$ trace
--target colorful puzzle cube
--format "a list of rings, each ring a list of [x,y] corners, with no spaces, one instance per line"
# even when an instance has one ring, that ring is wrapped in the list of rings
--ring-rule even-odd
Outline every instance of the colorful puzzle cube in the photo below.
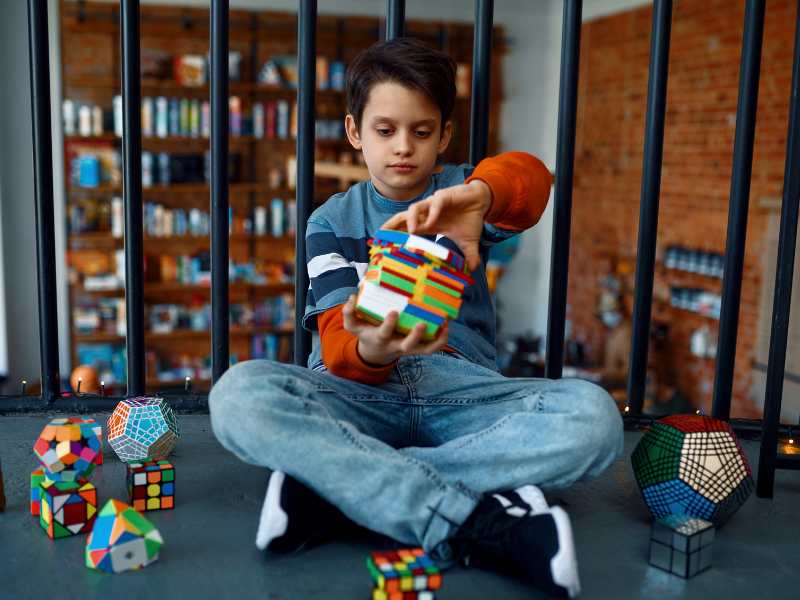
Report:
[[[46,477],[53,481],[71,482],[89,478],[97,463],[97,457],[101,452],[101,438],[98,434],[94,421],[88,422],[80,417],[54,418],[42,431],[33,447],[35,455],[46,471]]]
[[[109,418],[107,425],[109,443],[123,462],[149,461],[166,458],[174,448],[179,437],[178,423],[175,413],[163,398],[151,397],[139,397],[120,401]]]
[[[685,578],[689,578],[709,568],[712,561],[712,545],[715,535],[715,529],[712,523],[701,519],[678,515],[671,515],[655,521],[651,529],[650,564]]]
[[[423,339],[430,340],[434,339],[445,322],[458,316],[465,288],[475,282],[469,274],[463,257],[444,246],[420,236],[392,230],[378,230],[370,241],[370,261],[358,291],[356,311],[363,319],[379,325],[391,311],[396,311],[399,316],[395,329],[400,333],[406,334],[419,323],[426,325]]]
[[[76,423],[82,425],[86,425],[90,427],[97,437],[100,445],[100,448],[95,458],[94,463],[96,465],[103,465],[103,440],[102,427],[93,418],[71,417],[73,423]]]
[[[175,471],[173,465],[166,460],[160,460],[141,463],[128,463],[127,468],[127,485],[130,502],[134,509],[139,511],[169,509],[174,508],[175,482]]]
[[[45,470],[40,467],[31,472],[30,481],[30,512],[32,516],[40,516],[40,499],[41,489],[40,485],[45,481]]]
[[[434,600],[435,596],[433,591],[405,592],[400,592],[388,593],[384,590],[376,589],[373,590],[372,600]]]
[[[414,593],[438,590],[442,584],[442,579],[439,569],[421,548],[413,548],[379,552],[372,552],[367,558],[367,567],[372,577],[375,587],[373,591],[373,598],[396,598],[393,594]]]
[[[114,573],[130,570],[136,570],[146,566],[157,560],[163,543],[160,533],[151,522],[132,507],[116,499],[109,499],[101,510],[85,546],[85,563],[88,568]]]
[[[78,482],[52,481],[45,479],[40,486],[40,524],[51,539],[57,539],[91,531],[97,513],[97,495],[95,487],[89,482]]]
[[[718,526],[730,517],[747,499],[754,487],[750,466],[733,431],[728,423],[707,416],[690,414],[686,415],[674,415],[657,421],[639,442],[631,457],[634,473],[645,502],[654,518],[659,518],[673,514],[692,516],[710,521]]]

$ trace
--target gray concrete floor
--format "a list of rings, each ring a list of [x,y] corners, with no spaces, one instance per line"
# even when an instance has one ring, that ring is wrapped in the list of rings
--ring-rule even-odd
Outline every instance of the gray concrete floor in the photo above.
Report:
[[[370,580],[363,562],[369,550],[392,547],[385,538],[360,533],[297,555],[268,560],[254,548],[254,531],[268,472],[242,463],[216,443],[206,415],[181,415],[182,439],[173,457],[177,473],[176,510],[146,513],[160,530],[166,542],[159,561],[143,570],[114,576],[86,569],[83,557],[84,537],[50,541],[28,512],[29,473],[35,466],[32,445],[48,416],[0,416],[0,449],[8,503],[5,513],[0,513],[0,597],[12,599],[40,598],[44,595],[62,598],[171,598],[367,599],[370,595]],[[712,569],[686,582],[647,565],[649,520],[631,473],[629,455],[641,435],[628,431],[626,454],[601,479],[577,485],[552,497],[566,504],[574,526],[585,599],[672,598],[746,598],[795,599],[800,597],[800,527],[797,508],[800,497],[800,472],[778,471],[774,500],[751,499],[718,534],[714,549]],[[541,597],[526,585],[488,572],[459,568],[446,572],[439,598],[510,600]],[[126,500],[124,467],[106,447],[105,462],[92,476],[103,504],[110,496]],[[757,444],[744,441],[752,465],[756,463]],[[105,415],[94,415],[102,423]]]

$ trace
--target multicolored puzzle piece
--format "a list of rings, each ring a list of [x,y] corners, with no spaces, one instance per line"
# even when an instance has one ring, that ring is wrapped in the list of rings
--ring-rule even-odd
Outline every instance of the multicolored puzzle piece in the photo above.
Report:
[[[127,466],[127,487],[131,505],[138,511],[170,509],[174,508],[175,482],[175,473],[174,466],[167,460],[130,463]]]
[[[177,443],[180,434],[176,415],[164,398],[152,397],[139,397],[120,401],[109,418],[107,425],[109,443],[123,462],[146,461],[162,459],[168,456]]]
[[[370,245],[370,262],[359,289],[357,297],[356,311],[362,318],[375,324],[382,323],[390,311],[396,311],[399,316],[396,326],[398,332],[406,334],[420,322],[426,326],[422,339],[433,340],[445,322],[458,316],[465,288],[475,282],[469,274],[463,257],[444,246],[419,236],[400,231],[388,230],[379,230],[368,241]]]
[[[45,470],[40,467],[31,472],[30,481],[30,512],[32,516],[40,516],[40,503],[41,489],[40,485],[45,481]]]
[[[58,539],[91,531],[97,513],[97,493],[95,488],[90,482],[60,481],[53,481],[46,479],[40,485],[40,524],[51,539]]]
[[[380,552],[373,552],[367,557],[366,564],[375,585],[372,596],[373,600],[404,600],[408,598],[433,598],[433,592],[442,586],[442,577],[438,568],[421,548],[411,548]]]
[[[78,417],[54,418],[42,430],[33,447],[34,453],[46,472],[47,480],[70,482],[88,478],[98,463],[98,455],[102,454],[102,434],[99,426],[91,419],[85,419]]]
[[[146,566],[157,560],[163,543],[160,533],[151,522],[132,507],[116,499],[109,499],[98,516],[85,548],[85,561],[88,568],[114,573],[130,570],[136,570]]]

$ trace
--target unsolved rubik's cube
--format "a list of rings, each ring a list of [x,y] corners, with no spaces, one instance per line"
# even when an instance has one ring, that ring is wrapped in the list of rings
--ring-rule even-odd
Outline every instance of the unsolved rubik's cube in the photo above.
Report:
[[[631,456],[634,473],[645,502],[654,518],[659,518],[674,514],[680,514],[707,520],[718,526],[726,521],[745,501],[753,490],[754,484],[749,464],[732,429],[727,423],[702,415],[675,415],[659,420],[642,438]]]
[[[401,333],[407,333],[419,323],[425,324],[424,340],[433,340],[445,322],[458,316],[465,288],[475,282],[468,273],[464,258],[446,247],[420,236],[393,230],[378,230],[370,241],[370,261],[357,295],[356,311],[364,319],[375,324],[382,323],[390,311],[396,311],[399,316],[395,329]]]
[[[52,481],[45,479],[40,486],[40,524],[51,539],[57,539],[91,531],[97,513],[97,495],[95,487],[90,482],[58,481]]]
[[[372,600],[404,600],[405,598],[432,599],[434,591],[440,588],[442,584],[442,577],[438,568],[421,548],[411,548],[380,552],[372,552],[367,558],[366,563],[374,583]]]
[[[169,509],[174,508],[175,482],[175,471],[173,465],[166,460],[130,463],[127,467],[127,487],[131,505],[138,511]]]
[[[101,453],[101,433],[97,424],[91,419],[83,419],[79,417],[54,418],[42,430],[33,447],[36,457],[45,470],[46,478],[52,481],[72,482],[88,478],[98,463],[98,457]]]
[[[93,569],[114,573],[142,568],[157,560],[163,541],[159,532],[152,523],[132,507],[116,499],[109,499],[100,512],[85,546],[85,558],[86,566]]]
[[[679,515],[671,515],[655,521],[651,529],[650,564],[685,578],[689,578],[709,568],[712,561],[712,545],[715,535],[715,529],[712,523],[701,519]]]
[[[30,478],[30,512],[32,516],[40,516],[40,505],[41,489],[40,485],[45,481],[45,470],[41,467],[32,471]]]
[[[108,442],[123,462],[144,461],[166,458],[174,448],[179,437],[179,430],[176,416],[169,404],[162,398],[152,397],[140,397],[119,401],[107,423]]]

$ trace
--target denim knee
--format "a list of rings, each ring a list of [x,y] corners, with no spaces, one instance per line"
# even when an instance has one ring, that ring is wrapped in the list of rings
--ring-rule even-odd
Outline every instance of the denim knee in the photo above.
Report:
[[[622,454],[623,444],[623,424],[621,416],[615,402],[608,392],[598,385],[584,380],[573,379],[568,382],[578,400],[576,408],[576,418],[584,425],[583,429],[584,441],[587,450],[596,456],[595,462],[602,469]]]

